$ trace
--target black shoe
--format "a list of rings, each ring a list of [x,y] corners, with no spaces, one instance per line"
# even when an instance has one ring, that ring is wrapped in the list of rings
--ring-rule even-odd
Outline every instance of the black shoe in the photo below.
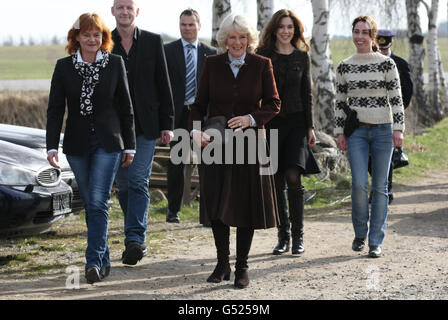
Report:
[[[111,267],[109,266],[103,266],[100,271],[100,275],[101,279],[103,279],[109,276]]]
[[[236,269],[235,274],[234,286],[239,289],[243,289],[247,287],[249,284],[249,279],[248,275],[247,268],[243,269]]]
[[[369,257],[373,258],[377,258],[381,257],[382,253],[382,250],[380,246],[370,246],[369,249]]]
[[[303,254],[304,252],[304,250],[303,237],[299,237],[295,238],[293,236],[292,243],[292,254]]]
[[[126,248],[122,255],[122,262],[123,264],[132,265],[136,265],[138,261],[140,261],[147,253],[147,249],[145,244],[142,244],[135,241],[130,241],[130,242],[126,244]]]
[[[352,250],[355,251],[362,251],[364,249],[365,245],[365,240],[360,238],[355,238],[353,241],[352,246]]]
[[[88,284],[92,284],[96,282],[100,282],[102,278],[101,277],[99,270],[97,267],[89,267],[86,271],[85,273],[85,277],[87,281]]]
[[[388,204],[389,202],[389,205],[392,203],[394,198],[393,193],[389,193],[388,196],[389,200]]]
[[[280,255],[289,251],[290,244],[289,235],[288,238],[279,238],[276,246],[273,251],[273,255]]]
[[[212,274],[208,277],[207,282],[215,283],[219,283],[226,279],[226,281],[230,280],[230,276],[231,270],[229,262],[225,263],[219,263],[218,261],[218,263],[214,270]]]
[[[166,215],[166,222],[171,223],[180,223],[180,219],[178,213],[179,212],[171,212],[168,208]]]

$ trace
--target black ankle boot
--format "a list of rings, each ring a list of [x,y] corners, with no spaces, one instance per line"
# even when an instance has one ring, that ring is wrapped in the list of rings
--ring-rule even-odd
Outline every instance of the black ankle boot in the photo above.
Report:
[[[231,270],[229,262],[225,262],[218,262],[212,274],[208,277],[207,282],[215,283],[219,283],[224,280],[228,281],[229,279],[230,281],[230,276]]]
[[[234,286],[241,289],[245,288],[249,285],[248,268],[247,262],[250,249],[254,233],[254,229],[248,228],[242,228],[238,227],[237,230],[237,240],[235,272],[235,277]]]
[[[241,289],[245,288],[249,285],[249,281],[248,272],[247,273],[248,268],[237,268],[235,271],[235,275],[234,286],[237,288]]]
[[[218,283],[224,280],[230,280],[230,274],[231,270],[229,262],[229,254],[230,256],[229,244],[230,228],[219,221],[212,221],[211,226],[214,237],[217,254],[217,258],[218,262],[212,274],[207,278],[207,282]]]

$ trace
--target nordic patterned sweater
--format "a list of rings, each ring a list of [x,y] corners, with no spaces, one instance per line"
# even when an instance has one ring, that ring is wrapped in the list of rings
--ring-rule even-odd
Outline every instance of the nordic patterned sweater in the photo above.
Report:
[[[400,80],[398,71],[394,61],[390,58],[380,53],[372,52],[374,53],[357,53],[342,61],[337,67],[336,80],[337,84],[336,93],[335,122],[334,135],[342,134],[346,116],[344,109],[344,105],[357,111],[358,118],[360,122],[375,124],[380,124],[393,123],[393,130],[400,130],[404,132],[405,127],[404,120],[404,109],[401,94]]]

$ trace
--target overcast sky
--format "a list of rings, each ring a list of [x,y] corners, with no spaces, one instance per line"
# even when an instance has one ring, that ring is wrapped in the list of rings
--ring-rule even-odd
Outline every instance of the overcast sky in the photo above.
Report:
[[[97,12],[111,29],[115,26],[115,21],[109,10],[114,0],[2,0],[1,8],[2,14],[0,21],[0,42],[12,36],[17,44],[22,36],[26,43],[31,36],[37,42],[57,36],[63,38],[79,15],[86,12]],[[178,19],[180,12],[189,6],[197,10],[201,16],[202,26],[200,37],[206,39],[211,37],[212,19],[212,0],[139,0],[140,14],[136,21],[138,26],[144,29],[158,33],[163,33],[179,38]],[[374,16],[381,28],[386,22],[382,21],[382,14],[373,8],[358,12],[363,8],[351,8],[356,11],[349,12],[348,17],[339,13],[330,15],[330,35],[341,34],[350,34],[350,21],[359,14],[368,14]],[[312,23],[311,1],[307,0],[274,0],[275,10],[286,8],[296,12],[305,25],[308,37],[311,33]],[[245,14],[252,23],[256,24],[256,0],[232,0],[232,11]],[[403,18],[389,23],[388,28],[406,28],[406,13],[403,11]],[[445,21],[447,15],[446,0],[440,0],[439,21]],[[426,25],[426,19],[422,19],[422,26]],[[365,0],[360,0],[359,3],[369,3]]]

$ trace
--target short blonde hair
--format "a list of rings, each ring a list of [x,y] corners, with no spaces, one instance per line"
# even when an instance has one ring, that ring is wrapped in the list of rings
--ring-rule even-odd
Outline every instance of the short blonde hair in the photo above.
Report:
[[[226,42],[228,34],[233,30],[241,34],[246,34],[248,38],[248,42],[247,51],[252,53],[256,48],[258,44],[258,35],[259,33],[257,29],[249,23],[249,22],[244,16],[237,14],[231,14],[224,19],[221,24],[216,36],[216,41],[217,39],[219,50],[224,53],[227,49]]]

